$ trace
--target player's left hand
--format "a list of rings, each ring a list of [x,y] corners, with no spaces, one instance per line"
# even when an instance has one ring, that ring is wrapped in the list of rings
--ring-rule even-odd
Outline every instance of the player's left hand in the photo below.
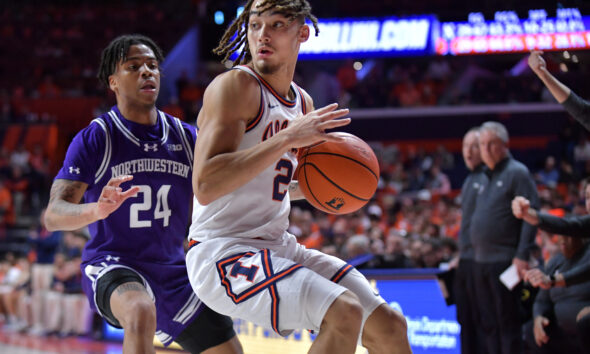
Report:
[[[139,187],[137,186],[131,188],[124,192],[120,186],[122,183],[127,182],[133,179],[133,176],[129,175],[121,175],[123,176],[114,177],[110,179],[103,189],[96,205],[95,213],[98,219],[101,220],[109,216],[113,212],[127,199],[136,195],[139,191]]]

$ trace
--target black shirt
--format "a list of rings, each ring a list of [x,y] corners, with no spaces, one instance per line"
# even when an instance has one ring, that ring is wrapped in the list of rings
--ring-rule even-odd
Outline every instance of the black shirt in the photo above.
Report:
[[[590,238],[590,215],[567,217],[569,218],[560,218],[540,211],[538,214],[539,223],[538,227],[541,229],[551,233],[567,236],[583,238]],[[578,266],[572,267],[565,271],[561,271],[567,287],[585,282],[590,281],[590,262],[587,263],[580,263]]]
[[[487,176],[484,171],[486,166],[482,163],[474,168],[464,181],[461,191],[461,209],[462,213],[461,222],[461,227],[458,240],[458,244],[460,256],[461,259],[474,259],[474,253],[470,235],[470,229],[471,219],[475,208],[476,198],[480,190],[487,182]]]
[[[590,306],[590,282],[586,281],[577,285],[570,286],[563,288],[556,287],[548,290],[540,290],[535,300],[533,307],[533,314],[535,317],[541,315],[548,317],[549,314],[553,313],[557,320],[559,326],[567,333],[576,333],[576,317],[578,313],[583,307]],[[590,264],[590,249],[589,245],[585,245],[573,258],[567,259],[560,253],[551,258],[547,264],[546,271],[549,274],[555,274],[556,272],[564,274],[570,270],[585,264]]]
[[[510,261],[515,257],[528,261],[530,249],[533,244],[536,231],[535,227],[514,217],[511,208],[511,203],[514,197],[522,196],[528,199],[533,207],[538,206],[538,197],[535,184],[526,166],[509,156],[497,164],[494,169],[487,171],[489,180],[477,196],[475,208],[471,221],[470,234],[476,262],[486,263]]]
[[[590,130],[590,103],[580,97],[572,91],[570,91],[570,94],[566,100],[562,104],[568,113],[588,130]]]

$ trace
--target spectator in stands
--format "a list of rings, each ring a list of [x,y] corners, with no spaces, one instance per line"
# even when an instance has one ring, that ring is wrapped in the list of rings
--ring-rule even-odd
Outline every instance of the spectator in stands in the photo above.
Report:
[[[0,238],[4,237],[6,227],[14,224],[15,219],[12,194],[9,188],[6,184],[5,178],[0,175]]]
[[[524,325],[525,341],[531,353],[590,353],[590,347],[588,347],[587,330],[590,316],[584,316],[583,309],[590,308],[590,280],[582,283],[564,288],[558,287],[551,287],[547,289],[543,289],[538,293],[533,306],[533,320]],[[582,239],[566,236],[559,236],[559,246],[562,252],[549,260],[545,270],[549,274],[563,274],[580,265],[590,263],[590,244]],[[529,275],[529,278],[533,278],[538,275]]]
[[[86,231],[82,229],[73,232],[69,231],[64,233],[64,241],[63,248],[60,253],[56,255],[54,265],[52,290],[47,297],[47,305],[48,331],[57,333],[61,336],[73,335],[81,335],[87,333],[87,323],[90,311],[87,302],[86,298],[82,290],[81,276],[82,276],[80,267],[82,250],[89,237]]]
[[[32,264],[31,271],[31,275],[32,301],[31,306],[33,323],[29,333],[36,335],[40,335],[45,333],[45,323],[47,322],[43,315],[43,311],[47,306],[47,294],[50,289],[54,274],[54,261],[55,255],[62,239],[62,231],[57,231],[51,232],[46,229],[44,223],[44,219],[45,209],[40,214],[39,224],[36,228],[30,231],[28,240],[36,254],[36,261]]]
[[[384,254],[382,255],[377,267],[382,268],[409,268],[412,266],[411,262],[408,258],[405,253],[408,243],[406,239],[399,235],[394,229],[387,238],[386,241]]]
[[[547,156],[544,164],[544,168],[537,173],[535,177],[536,180],[539,184],[553,188],[555,188],[560,176],[559,171],[556,167],[556,162],[554,156]]]
[[[534,182],[526,166],[512,158],[508,148],[509,139],[507,129],[499,122],[485,122],[480,129],[479,143],[482,160],[488,168],[488,183],[481,188],[477,196],[469,230],[474,252],[475,264],[474,268],[476,296],[487,350],[491,354],[501,353],[506,354],[521,353],[522,347],[520,317],[520,288],[508,289],[499,281],[499,275],[512,265],[516,267],[518,273],[523,275],[528,266],[529,253],[537,230],[532,226],[514,217],[511,210],[511,202],[515,195],[523,195],[530,199],[534,205],[538,206],[538,197]]]
[[[14,151],[10,155],[10,164],[14,167],[19,167],[21,170],[26,171],[29,169],[29,164],[30,152],[28,151],[23,143],[20,143]]]
[[[468,354],[474,354],[485,353],[484,337],[481,328],[480,318],[476,298],[474,263],[474,252],[470,234],[471,218],[473,214],[478,193],[487,183],[484,164],[481,158],[479,143],[479,128],[472,128],[464,135],[462,146],[462,153],[465,164],[470,172],[463,184],[461,191],[461,207],[462,215],[460,232],[458,242],[459,254],[456,266],[454,283],[454,292],[458,321],[461,325],[461,353]]]
[[[6,321],[3,329],[9,331],[20,331],[28,326],[27,317],[27,312],[25,309],[25,296],[27,293],[30,282],[30,265],[25,255],[20,255],[15,257],[8,271],[0,284],[0,301],[3,307],[6,311]]]
[[[7,187],[8,187],[12,194],[15,217],[17,218],[25,212],[27,205],[29,194],[29,181],[26,177],[22,168],[17,165],[13,165],[11,170],[12,170],[11,176],[9,178],[6,182]]]
[[[451,190],[451,186],[450,181],[448,177],[445,173],[441,171],[440,167],[436,163],[430,168],[428,180],[426,185],[432,195],[445,195],[449,194]]]

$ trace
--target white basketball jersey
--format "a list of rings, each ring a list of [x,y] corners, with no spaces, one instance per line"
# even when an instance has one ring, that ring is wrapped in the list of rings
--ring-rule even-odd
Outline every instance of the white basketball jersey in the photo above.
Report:
[[[295,153],[290,151],[245,185],[205,206],[199,204],[195,197],[192,221],[189,234],[189,239],[201,242],[220,237],[235,237],[273,239],[280,238],[287,228],[290,209],[290,202],[288,187],[298,162]],[[256,119],[249,123],[238,150],[244,150],[262,142],[288,126],[289,122],[306,111],[303,96],[298,86],[292,83],[290,89],[295,99],[290,101],[282,97],[260,76],[248,66],[237,66],[235,69],[247,72],[259,82],[261,93],[260,108]]]

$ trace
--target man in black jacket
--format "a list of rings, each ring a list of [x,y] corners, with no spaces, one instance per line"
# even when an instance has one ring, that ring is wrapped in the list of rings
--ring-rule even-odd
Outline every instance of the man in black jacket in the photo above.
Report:
[[[485,173],[485,166],[482,161],[479,146],[479,128],[472,128],[464,135],[462,146],[462,153],[466,166],[470,172],[464,181],[461,191],[461,209],[462,213],[461,226],[458,242],[459,252],[458,266],[455,271],[454,288],[454,294],[458,321],[461,325],[461,354],[480,354],[486,350],[483,341],[483,335],[480,331],[479,314],[475,292],[474,255],[473,247],[471,243],[470,229],[471,219],[475,207],[476,199],[481,188],[487,184],[487,177]]]
[[[480,311],[481,326],[485,335],[486,348],[490,354],[517,354],[522,352],[522,336],[520,321],[520,288],[508,289],[500,282],[499,277],[509,266],[514,265],[521,276],[528,267],[529,254],[534,241],[536,228],[514,217],[511,210],[511,200],[518,195],[524,195],[536,205],[538,197],[534,182],[526,166],[512,158],[508,149],[508,133],[505,127],[497,122],[486,122],[481,126],[479,142],[482,159],[488,168],[487,174],[489,179],[486,185],[482,187],[477,196],[470,227],[470,234],[475,256],[475,264],[474,268],[477,304]]]

